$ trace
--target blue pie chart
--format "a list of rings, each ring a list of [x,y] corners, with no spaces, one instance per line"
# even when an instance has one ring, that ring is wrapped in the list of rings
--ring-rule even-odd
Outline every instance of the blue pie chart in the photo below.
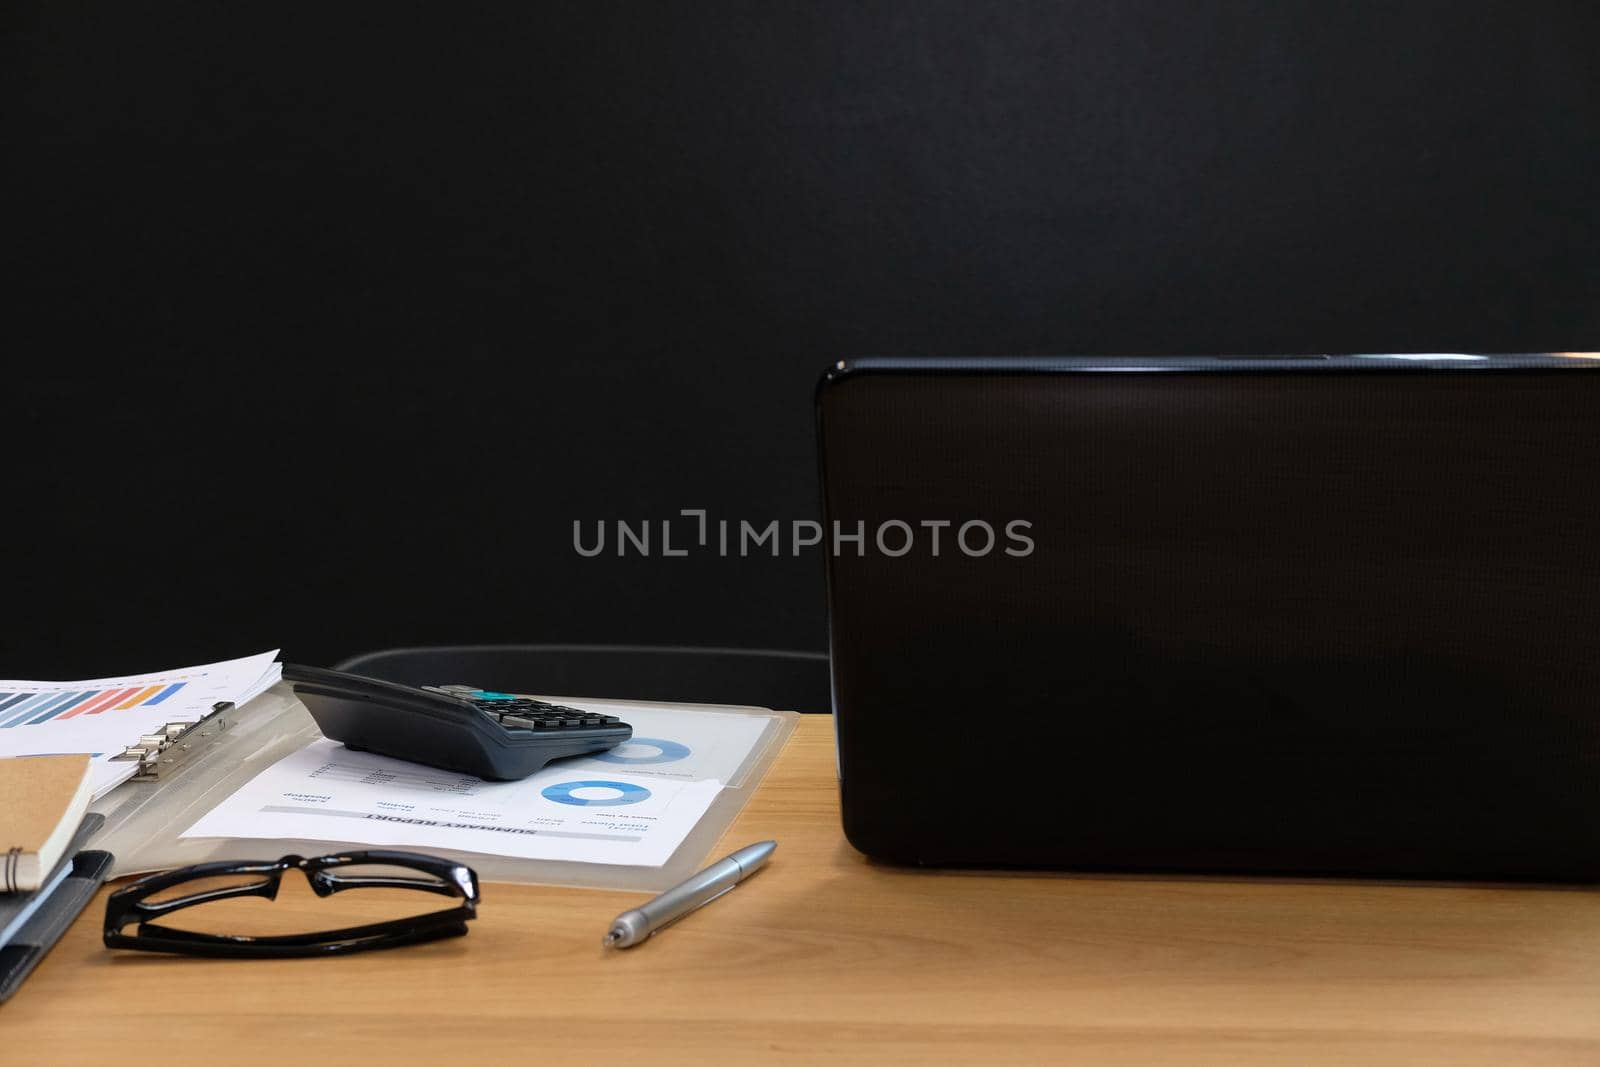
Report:
[[[574,806],[614,806],[635,804],[647,799],[651,794],[650,790],[637,785],[605,780],[585,780],[559,783],[545,788],[540,792],[543,797],[554,802]],[[601,789],[617,792],[621,795],[592,798],[574,796],[576,790]]]
[[[692,750],[687,746],[673,741],[654,738],[636,737],[615,748],[595,755],[591,758],[611,763],[633,765],[660,764],[674,762],[688,757]],[[625,755],[618,750],[635,746],[654,748],[658,750],[655,754]]]

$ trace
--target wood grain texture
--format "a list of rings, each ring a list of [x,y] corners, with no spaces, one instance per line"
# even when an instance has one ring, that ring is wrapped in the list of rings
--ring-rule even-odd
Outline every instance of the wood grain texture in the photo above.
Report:
[[[338,1062],[686,1063],[836,1061],[842,1063],[1239,1063],[1600,1064],[1600,893],[1582,890],[916,872],[875,866],[852,851],[839,831],[830,721],[808,716],[718,852],[770,836],[781,844],[769,868],[743,887],[633,951],[605,952],[598,943],[609,919],[640,895],[491,884],[469,937],[341,960],[209,961],[114,955],[99,945],[100,903],[89,910],[11,1003],[0,1009],[0,1041],[59,1063]],[[309,925],[320,902],[299,890],[273,905]]]

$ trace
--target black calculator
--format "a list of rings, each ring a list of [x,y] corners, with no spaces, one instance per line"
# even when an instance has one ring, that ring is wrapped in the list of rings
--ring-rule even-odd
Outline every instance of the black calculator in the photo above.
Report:
[[[459,685],[413,687],[327,669],[285,664],[282,672],[325,736],[348,747],[492,780],[514,780],[527,777],[557,759],[605,751],[631,738],[632,727],[617,717],[520,696]]]

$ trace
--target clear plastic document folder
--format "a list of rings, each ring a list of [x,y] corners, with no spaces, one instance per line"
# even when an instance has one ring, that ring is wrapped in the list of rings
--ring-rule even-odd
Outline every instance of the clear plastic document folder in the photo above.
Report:
[[[460,859],[489,881],[649,891],[665,889],[696,872],[760,783],[797,723],[797,713],[745,707],[609,701],[551,695],[540,698],[583,707],[600,707],[635,724],[635,740],[608,753],[558,763],[521,783],[493,783],[347,749],[325,739],[288,685],[280,683],[243,705],[197,741],[174,772],[155,781],[131,780],[92,805],[107,821],[91,845],[115,854],[114,877],[222,859],[273,859],[286,854],[317,855],[355,847],[402,848]]]

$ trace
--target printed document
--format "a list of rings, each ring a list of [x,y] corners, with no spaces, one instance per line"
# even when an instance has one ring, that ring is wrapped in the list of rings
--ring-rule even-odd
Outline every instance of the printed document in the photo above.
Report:
[[[556,702],[601,714],[617,716],[634,728],[631,740],[603,753],[561,761],[562,768],[601,771],[616,770],[635,775],[684,781],[714,779],[721,785],[738,785],[738,777],[771,720],[763,716],[710,711],[657,708],[584,699],[553,698]]]
[[[667,863],[725,786],[736,786],[771,721],[765,716],[559,697],[564,704],[619,717],[635,729],[631,741],[596,755],[559,760],[527,779],[500,783],[347,748],[331,740],[318,740],[266,769],[190,827],[182,836],[334,841],[351,845],[450,849],[532,859],[656,867]]]
[[[614,765],[600,770],[559,762],[517,782],[493,782],[360,751],[323,738],[290,755],[267,769],[185,831],[182,836],[322,840],[371,846],[441,848],[535,859],[658,866],[666,862],[723,788],[716,779],[686,781],[629,773]]]
[[[0,757],[62,753],[89,753],[93,758],[90,771],[96,799],[134,774],[138,763],[112,759],[146,734],[156,733],[169,723],[196,721],[211,711],[215,703],[229,701],[240,706],[278,681],[282,674],[276,650],[240,659],[146,674],[63,682],[0,680]]]

